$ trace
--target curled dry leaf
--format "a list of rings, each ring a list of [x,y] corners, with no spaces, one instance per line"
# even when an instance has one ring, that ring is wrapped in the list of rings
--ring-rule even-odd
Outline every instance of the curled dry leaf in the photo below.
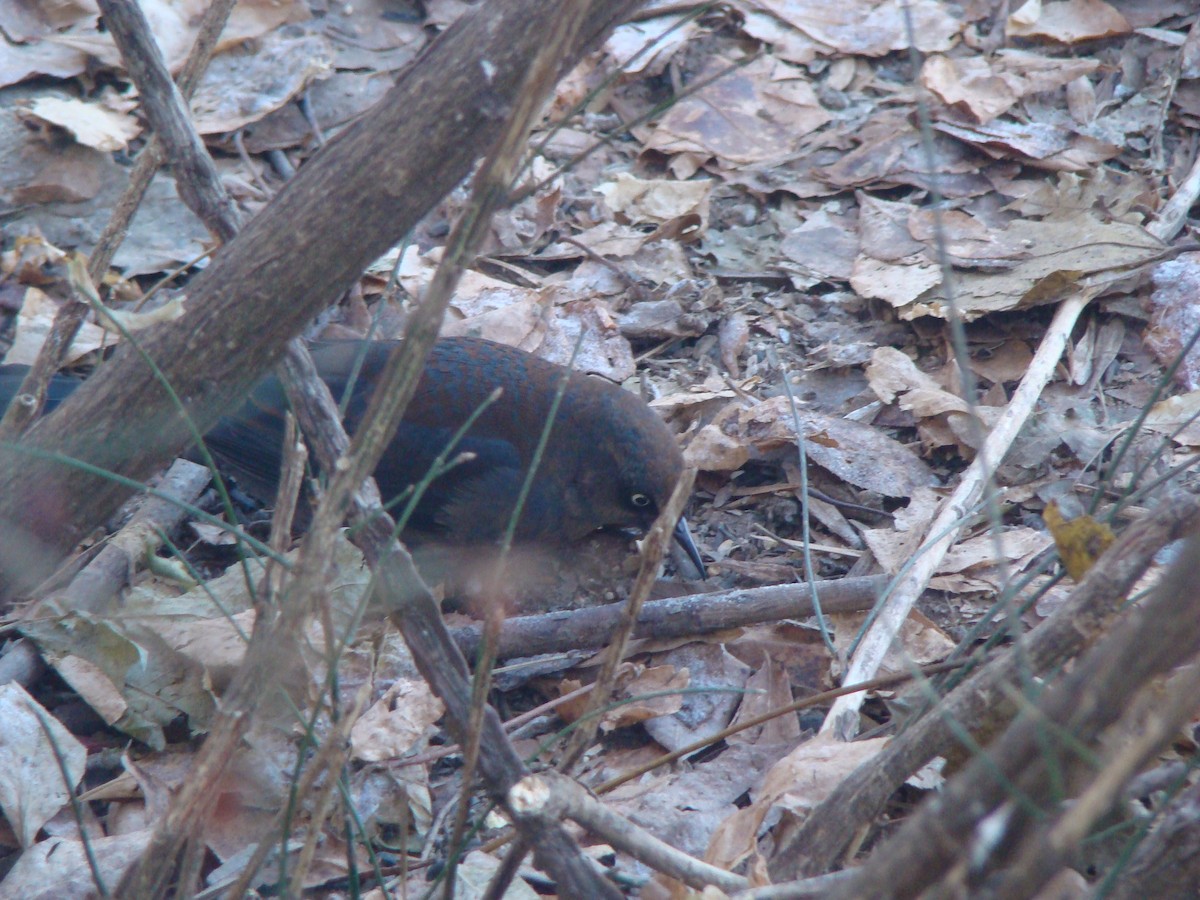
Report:
[[[72,791],[83,775],[87,752],[81,743],[17,683],[0,685],[0,721],[4,721],[4,736],[0,744],[0,807],[22,847],[30,847],[38,832],[69,800]],[[64,784],[64,770],[68,775],[71,784]]]
[[[1200,446],[1200,390],[1194,390],[1185,394],[1171,397],[1154,404],[1149,412],[1145,421],[1145,427],[1158,433],[1170,435],[1177,444],[1192,447]]]
[[[46,240],[39,230],[32,228],[30,234],[16,236],[11,248],[0,252],[0,273],[8,276],[12,276],[22,284],[41,285],[52,283],[55,279],[49,269],[62,261],[66,257],[66,253]]]
[[[908,497],[918,487],[935,485],[938,480],[915,452],[867,425],[798,408],[797,415],[806,437],[806,451],[809,459],[854,486],[892,497]],[[684,451],[689,464],[708,470],[733,470],[752,459],[774,458],[795,452],[796,439],[791,410],[785,397],[775,397],[749,408],[733,404],[719,413],[711,424],[701,429]]]
[[[430,727],[444,714],[444,706],[423,680],[403,679],[394,683],[382,698],[365,711],[353,726],[350,737],[353,758],[368,762],[379,762],[400,757],[410,752],[426,738]]]
[[[968,406],[961,398],[944,390],[932,377],[920,371],[909,357],[901,351],[891,347],[880,347],[875,350],[866,369],[870,387],[884,403],[898,403],[901,409],[912,411],[919,419],[951,412],[967,412]]]
[[[13,344],[5,358],[5,362],[11,364],[31,365],[45,340],[61,307],[60,303],[35,287],[31,287],[26,290],[21,309],[18,314]],[[64,360],[66,364],[73,363],[102,346],[106,340],[106,332],[97,325],[85,322],[78,331]]]
[[[941,55],[931,56],[921,70],[921,83],[948,105],[967,112],[979,124],[985,123],[1000,115],[1028,96],[1056,89],[1078,78],[1084,78],[1099,69],[1099,61],[1092,59],[1072,60],[1014,49],[1003,49],[989,57],[953,57]]]
[[[671,179],[645,180],[623,172],[613,181],[599,185],[594,190],[604,198],[605,205],[621,220],[634,224],[654,223],[660,225],[687,215],[699,215],[702,228],[706,227],[712,182],[708,180],[682,181]]]
[[[699,163],[715,157],[721,167],[742,167],[764,163],[797,151],[801,137],[827,124],[832,117],[822,106],[811,84],[797,69],[765,56],[722,75],[690,96],[682,98],[660,119],[645,148],[671,155],[687,154],[671,163],[675,175],[685,179],[697,169]],[[711,79],[735,63],[733,59],[714,57],[696,78]]]
[[[1118,10],[1101,0],[1061,0],[1043,3],[1039,0],[1029,0],[1008,17],[1006,33],[1012,37],[1048,39],[1070,44],[1131,33],[1130,24]]]
[[[802,744],[772,767],[766,774],[752,804],[735,812],[721,824],[711,838],[705,860],[724,868],[732,869],[755,852],[759,828],[772,811],[799,820],[820,802],[857,767],[877,755],[891,739],[879,738],[846,743],[821,734]]]
[[[746,32],[776,46],[775,53],[785,59],[806,64],[818,57],[832,54],[878,56],[909,48],[911,42],[906,16],[911,16],[917,49],[925,53],[950,50],[964,23],[954,16],[946,6],[933,0],[918,0],[902,7],[886,0],[874,0],[853,4],[832,4],[823,0],[743,0],[738,5],[746,8]]]
[[[88,102],[73,98],[45,97],[35,101],[28,111],[27,115],[62,128],[69,132],[78,143],[103,151],[113,151],[124,150],[130,141],[140,133],[141,127],[136,118],[128,113],[113,110],[101,104]]]
[[[990,312],[1029,307],[1060,301],[1071,287],[1086,277],[1127,270],[1154,260],[1164,252],[1164,244],[1140,226],[1120,221],[1102,221],[1091,213],[1081,212],[1067,217],[1042,221],[1016,220],[1002,234],[1010,246],[1037,248],[1037,252],[1025,255],[1005,272],[959,271],[956,278],[955,301],[964,319],[970,321]],[[928,315],[946,318],[946,299],[935,289],[926,297],[900,308],[901,319],[909,320]]]

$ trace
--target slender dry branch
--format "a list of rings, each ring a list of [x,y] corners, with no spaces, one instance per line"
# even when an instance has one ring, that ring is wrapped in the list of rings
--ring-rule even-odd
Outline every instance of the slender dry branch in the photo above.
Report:
[[[712,866],[666,844],[632,822],[611,810],[574,781],[558,774],[550,772],[527,776],[510,791],[510,805],[524,809],[538,808],[543,814],[568,817],[614,846],[656,870],[699,890],[713,885],[726,892],[744,889],[749,884],[746,878]]]
[[[146,498],[127,525],[106,541],[105,546],[71,581],[63,590],[52,593],[42,602],[51,602],[61,611],[82,611],[94,614],[103,614],[110,609],[119,591],[129,583],[130,574],[143,554],[157,550],[162,545],[162,535],[173,531],[184,519],[187,507],[197,499],[210,480],[210,474],[206,468],[185,460],[177,460],[164,476],[159,488],[163,496]]]
[[[887,581],[886,576],[866,576],[823,581],[759,587],[693,595],[647,602],[638,615],[633,637],[663,640],[791,618],[804,618],[813,614],[811,592],[816,589],[824,611],[840,613],[870,610]],[[496,652],[498,659],[603,647],[609,643],[623,615],[624,604],[609,604],[597,607],[510,618],[502,624]],[[465,656],[474,657],[481,639],[479,626],[452,627],[451,634]]]

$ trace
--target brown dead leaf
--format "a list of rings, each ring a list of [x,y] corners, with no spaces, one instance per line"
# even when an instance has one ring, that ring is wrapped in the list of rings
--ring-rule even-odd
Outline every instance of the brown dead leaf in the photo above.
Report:
[[[649,720],[678,712],[683,703],[683,696],[677,692],[687,688],[691,680],[688,668],[679,669],[670,664],[645,667],[639,665],[633,677],[621,680],[621,696],[631,700],[614,707],[604,715],[601,722],[601,730],[607,732],[641,723],[649,724]]]
[[[817,56],[844,55],[880,56],[910,47],[904,9],[886,0],[872,0],[851,4],[831,4],[822,0],[741,0],[737,4],[745,9],[747,33],[773,45],[776,53],[781,58],[804,64],[811,63]],[[909,4],[907,12],[911,15],[918,49],[926,53],[949,50],[962,27],[962,22],[954,17],[944,5],[930,0],[919,0]]]
[[[936,55],[926,60],[921,73],[922,84],[948,105],[968,113],[976,123],[983,124],[1006,112],[1025,97],[1058,88],[1075,79],[1083,79],[1097,70],[1099,61],[1091,59],[1063,59],[1006,47],[990,57],[974,56],[955,57]]]
[[[888,650],[879,669],[881,674],[902,673],[909,670],[915,665],[925,665],[945,659],[954,649],[956,642],[935,623],[917,609],[910,611],[901,626],[899,638]],[[867,613],[845,613],[830,615],[830,621],[834,629],[834,644],[839,652],[839,658],[844,658],[860,633],[867,618]]]
[[[1106,272],[1121,271],[1149,262],[1161,255],[1164,246],[1142,227],[1115,221],[1103,221],[1085,210],[1068,219],[1049,221],[1016,220],[1005,230],[1005,239],[1013,246],[1026,246],[1033,251],[1006,271],[986,273],[967,271],[958,272],[955,289],[955,300],[965,320],[973,320],[987,313],[1057,302],[1071,286],[1083,278]],[[923,315],[946,316],[945,301],[938,296],[941,289],[934,289],[929,296],[899,309],[900,317],[907,320]]]
[[[779,246],[779,251],[804,270],[810,271],[819,279],[849,281],[859,246],[859,239],[851,223],[843,216],[837,216],[824,209],[818,209],[798,227],[789,232]]]
[[[891,347],[878,347],[874,352],[866,370],[871,388],[884,403],[897,402],[901,408],[912,412],[919,418],[931,417],[950,412],[966,412],[969,407],[961,398],[944,390],[932,377],[920,371],[909,357],[901,351]]]
[[[110,68],[121,68],[120,56],[109,34],[99,30],[99,19],[93,4],[33,4],[42,15],[26,19],[22,43],[0,42],[0,87],[40,74],[66,78],[78,75],[97,62]],[[207,6],[204,0],[142,0],[140,4],[151,31],[172,72],[178,71],[195,40],[199,23]],[[217,47],[218,52],[266,34],[284,23],[300,21],[309,16],[307,6],[299,0],[243,0],[237,4],[229,18]]]
[[[324,39],[318,35],[294,34],[276,30],[265,36],[252,53],[244,54],[229,52],[213,58],[191,101],[194,126],[201,135],[231,132],[255,122],[292,101],[313,82],[328,77],[331,71],[331,58]]]
[[[25,299],[17,316],[17,333],[5,358],[7,364],[29,366],[36,359],[38,350],[46,340],[62,305],[36,288],[25,289]],[[65,364],[70,365],[112,340],[101,327],[86,321],[79,329],[64,360]]]
[[[4,736],[0,744],[0,808],[23,848],[31,847],[40,829],[69,801],[74,788],[84,774],[87,752],[84,746],[17,683],[0,685],[0,721],[4,721]],[[64,771],[69,774],[70,784],[64,784]]]
[[[739,705],[733,724],[752,719],[769,711],[782,708],[794,702],[791,680],[787,669],[778,661],[766,655],[762,662],[745,684],[746,694]],[[780,716],[750,730],[740,732],[727,738],[732,743],[763,741],[769,743],[795,742],[800,736],[800,723],[796,716]]]
[[[617,316],[621,333],[630,340],[653,341],[672,340],[697,336],[707,331],[707,323],[701,318],[685,312],[684,306],[676,300],[650,301],[633,303],[629,309]]]
[[[859,532],[863,540],[871,550],[876,560],[885,572],[895,575],[910,561],[920,546],[934,517],[940,508],[940,499],[936,492],[929,488],[918,488],[913,494],[907,507],[899,510],[893,515],[893,528],[863,529]]]
[[[1046,179],[1023,179],[1006,184],[1004,190],[1014,197],[1007,208],[1027,218],[1051,220],[1074,220],[1084,209],[1105,209],[1107,218],[1120,220],[1137,225],[1144,220],[1143,208],[1154,205],[1153,189],[1142,174],[1123,172],[1106,167],[1083,174],[1063,172]]]
[[[928,254],[933,258],[935,245],[941,240],[949,262],[956,267],[995,270],[1008,268],[1029,255],[1029,248],[1006,238],[1003,232],[999,233],[985,222],[967,212],[959,210],[945,210],[938,215],[932,210],[908,206],[910,211],[906,219],[909,234],[924,245]]]
[[[765,56],[723,76],[695,93],[678,101],[658,122],[644,147],[674,156],[687,154],[687,158],[672,161],[672,169],[678,178],[688,178],[705,160],[714,159],[721,168],[757,165],[795,153],[802,136],[825,125],[832,117],[821,105],[810,83],[799,70]],[[708,79],[729,66],[733,60],[713,58],[695,78]]]
[[[735,803],[758,785],[764,772],[792,747],[786,744],[744,743],[731,745],[713,758],[694,760],[685,768],[670,772],[652,773],[618,788],[606,796],[606,804],[677,848],[698,856],[702,854],[715,828],[735,810]]]
[[[723,643],[711,641],[690,641],[662,653],[651,654],[655,662],[666,663],[688,674],[689,692],[680,696],[680,707],[669,714],[645,723],[646,731],[659,743],[671,751],[690,745],[725,728],[733,716],[751,672],[750,667],[728,652]]]
[[[87,841],[52,838],[39,842],[20,855],[15,864],[5,875],[2,895],[7,898],[59,897],[96,897],[94,879],[90,863],[94,862],[105,885],[116,885],[128,867],[142,856],[154,835],[153,829],[146,829],[113,836],[92,838]]]
[[[709,199],[713,183],[709,180],[679,181],[668,179],[642,179],[621,171],[615,180],[598,185],[594,190],[603,197],[606,206],[623,224],[662,224],[681,217],[694,214],[700,217],[702,229],[707,226]]]
[[[942,279],[939,267],[921,254],[895,264],[862,256],[855,260],[850,279],[851,285],[859,295],[867,298],[880,299],[901,306],[912,303],[940,284]]]
[[[937,130],[961,140],[998,159],[1006,159],[1016,155],[1027,165],[1051,171],[1065,171],[1084,172],[1118,155],[1122,148],[1114,143],[1042,123],[993,120],[986,124],[970,126],[942,121],[935,124]]]
[[[882,738],[846,743],[824,735],[819,735],[802,744],[772,767],[767,773],[751,804],[727,817],[714,832],[704,858],[708,862],[726,869],[733,869],[756,851],[759,828],[769,813],[777,811],[800,819],[830,793],[853,770],[879,753],[889,739]]]
[[[550,245],[537,256],[540,260],[578,259],[585,253],[575,244],[579,244],[601,257],[623,258],[634,255],[646,241],[646,235],[631,226],[612,221],[599,223],[573,236],[574,243],[555,243]]]
[[[69,78],[85,70],[87,63],[87,52],[53,40],[59,28],[46,23],[39,23],[37,33],[32,30],[24,35],[0,42],[0,86],[6,86],[42,75],[57,78]],[[82,31],[93,26],[98,17],[93,9],[91,15],[80,20],[73,30]]]
[[[870,426],[798,408],[795,413],[807,438],[807,453],[810,460],[853,485],[888,496],[909,497],[917,487],[932,485],[937,481],[924,462],[912,451]],[[736,468],[753,458],[773,458],[795,452],[796,442],[792,414],[786,397],[773,397],[750,408],[734,404],[719,413],[711,424],[701,429],[685,449],[685,459],[699,468],[718,467],[714,471]]]
[[[1002,529],[997,535],[985,533],[956,544],[944,557],[930,583],[931,588],[957,593],[1000,590],[1013,575],[1022,571],[1036,558],[1049,548],[1051,540],[1045,532],[1032,528],[1017,526]],[[1003,556],[1003,566],[997,559],[997,547]]]
[[[859,191],[857,197],[859,204],[859,245],[861,253],[883,262],[904,262],[926,250],[927,242],[914,239],[907,222],[916,210],[915,205],[884,200]]]
[[[540,343],[529,348],[540,357],[565,366],[572,365],[575,370],[603,377],[615,382],[622,382],[632,377],[636,370],[632,350],[607,303],[597,299],[569,299],[552,290],[555,300],[554,315],[544,322],[544,331]]]
[[[1033,357],[1032,352],[1025,341],[1015,339],[1006,341],[986,355],[976,353],[971,357],[970,367],[973,372],[995,384],[1004,384],[1018,381],[1023,378]]]
[[[164,745],[163,728],[181,714],[187,715],[193,728],[203,731],[215,710],[215,701],[201,666],[171,648],[158,634],[134,622],[111,622],[75,613],[30,622],[23,632],[36,643],[48,663],[87,701],[100,710],[120,715],[111,725],[157,749]],[[125,703],[116,705],[113,698],[119,694]]]
[[[1148,413],[1144,423],[1145,427],[1158,433],[1170,435],[1175,443],[1190,447],[1200,446],[1200,390],[1195,390],[1187,393],[1168,398],[1155,403]]]
[[[130,141],[140,133],[141,127],[136,118],[127,112],[116,111],[100,103],[93,103],[74,98],[50,97],[39,97],[26,112],[28,116],[62,128],[69,132],[78,143],[103,151],[124,150]]]
[[[426,681],[405,679],[394,683],[380,700],[364,711],[352,728],[350,737],[353,758],[367,762],[380,762],[401,757],[410,752],[428,737],[430,727],[444,714],[444,704],[433,695]]]
[[[1077,341],[1068,344],[1067,350],[1071,384],[1077,385],[1089,384],[1094,388],[1109,366],[1118,358],[1127,331],[1122,319],[1111,319],[1099,324],[1097,318],[1090,318],[1083,336]]]
[[[604,51],[616,66],[626,75],[642,74],[655,76],[660,74],[675,54],[699,30],[696,20],[686,21],[686,15],[664,15],[637,22],[630,22],[616,28],[604,43]]]
[[[254,610],[246,610],[227,616],[195,619],[165,614],[150,618],[147,623],[179,652],[203,665],[207,676],[215,690],[223,690],[229,683],[246,656],[247,637],[253,630],[255,615]]]
[[[1012,37],[1043,38],[1069,44],[1126,34],[1131,30],[1128,21],[1112,6],[1100,0],[1029,0],[1009,15],[1006,32]]]

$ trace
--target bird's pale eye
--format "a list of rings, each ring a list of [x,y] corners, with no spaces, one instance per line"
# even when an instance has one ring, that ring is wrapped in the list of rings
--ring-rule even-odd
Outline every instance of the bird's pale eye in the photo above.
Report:
[[[633,506],[639,508],[646,508],[650,506],[652,502],[649,496],[643,493],[637,492],[630,495],[630,501]]]

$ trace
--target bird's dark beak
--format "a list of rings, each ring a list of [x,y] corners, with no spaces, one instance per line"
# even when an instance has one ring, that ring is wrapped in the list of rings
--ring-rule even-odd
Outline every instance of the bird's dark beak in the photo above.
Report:
[[[685,517],[680,517],[674,529],[673,536],[675,541],[683,550],[699,571],[701,579],[707,579],[706,569],[698,548],[690,531]]]

